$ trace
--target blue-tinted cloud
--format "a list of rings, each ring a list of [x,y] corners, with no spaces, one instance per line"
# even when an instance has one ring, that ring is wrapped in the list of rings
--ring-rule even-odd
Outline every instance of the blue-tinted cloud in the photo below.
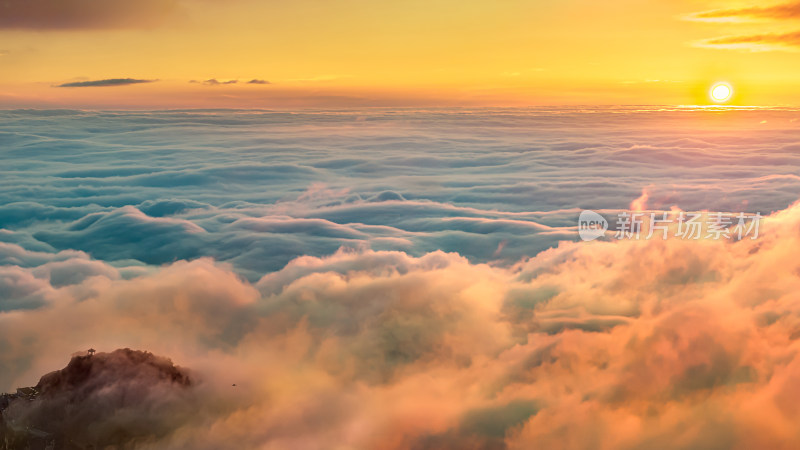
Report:
[[[576,236],[573,228],[580,209],[623,209],[647,187],[649,192],[648,206],[655,209],[745,211],[766,213],[786,207],[795,200],[800,184],[795,168],[800,162],[793,136],[778,130],[764,139],[764,133],[794,125],[795,111],[729,111],[720,116],[713,112],[626,110],[610,115],[572,111],[498,111],[489,113],[420,111],[399,113],[365,112],[308,113],[199,111],[102,113],[70,111],[3,111],[0,139],[5,147],[0,159],[5,171],[0,186],[0,226],[52,250],[81,250],[103,260],[134,259],[151,265],[206,256],[229,262],[252,280],[302,255],[328,255],[343,246],[405,251],[418,256],[438,249],[457,252],[476,262],[497,261],[510,264]],[[713,121],[714,127],[698,127],[701,121]]]
[[[795,437],[793,425],[800,417],[793,394],[800,369],[795,357],[798,324],[796,256],[800,184],[796,110],[625,110],[400,110],[275,112],[210,110],[156,112],[0,111],[0,367],[0,391],[34,384],[41,374],[63,367],[69,353],[87,349],[141,348],[169,356],[198,375],[199,402],[191,404],[191,420],[165,427],[154,447],[225,449],[232,441],[245,448],[320,448],[335,442],[355,448],[490,448],[494,447],[647,448],[667,443],[703,449],[740,435],[746,447],[770,448]],[[604,212],[626,209],[634,200],[646,208],[771,213],[759,241],[577,241],[576,219],[583,208]],[[751,420],[756,406],[764,422]]]

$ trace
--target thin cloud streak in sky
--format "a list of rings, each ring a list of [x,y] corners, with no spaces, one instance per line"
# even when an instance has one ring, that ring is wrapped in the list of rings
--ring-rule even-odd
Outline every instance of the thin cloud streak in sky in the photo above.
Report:
[[[202,84],[208,86],[229,85],[238,83],[238,80],[234,79],[235,80],[220,81],[214,78],[206,80],[204,82],[203,80]]]
[[[796,32],[779,34],[767,34],[736,36],[721,37],[704,40],[694,44],[699,47],[723,49],[744,50],[757,52],[760,51],[796,51],[800,50],[800,31]]]
[[[691,20],[706,21],[737,20],[748,19],[789,19],[800,18],[800,2],[795,3],[783,4],[765,7],[753,7],[734,9],[723,9],[700,12],[692,14],[687,18]]]
[[[155,82],[156,80],[137,79],[129,78],[116,78],[112,79],[108,79],[65,83],[55,86],[58,87],[66,88],[83,87],[105,87],[122,86]]]

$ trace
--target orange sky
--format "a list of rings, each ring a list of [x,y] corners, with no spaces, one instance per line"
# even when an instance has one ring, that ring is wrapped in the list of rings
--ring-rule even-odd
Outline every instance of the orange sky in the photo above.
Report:
[[[715,81],[729,81],[737,91],[731,105],[797,105],[800,101],[800,57],[800,5],[689,0],[576,0],[544,1],[520,0],[407,0],[399,3],[368,0],[297,0],[290,2],[243,0],[141,0],[137,2],[107,0],[100,11],[92,0],[7,0],[0,22],[0,107],[283,107],[616,104],[708,104],[707,90]],[[108,79],[133,79],[153,82],[110,86],[56,87],[64,84]]]

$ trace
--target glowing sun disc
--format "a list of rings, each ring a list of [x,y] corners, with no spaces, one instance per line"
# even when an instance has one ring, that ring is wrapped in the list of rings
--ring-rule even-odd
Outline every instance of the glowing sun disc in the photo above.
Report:
[[[710,93],[712,100],[718,102],[722,102],[726,101],[730,99],[733,91],[731,86],[726,83],[719,83],[714,85],[711,89]]]

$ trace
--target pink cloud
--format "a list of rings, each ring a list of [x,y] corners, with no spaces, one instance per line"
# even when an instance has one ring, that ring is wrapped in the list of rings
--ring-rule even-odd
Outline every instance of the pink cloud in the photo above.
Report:
[[[242,448],[323,448],[333,443],[353,448],[611,448],[662,446],[704,448],[714,445],[753,448],[800,445],[795,427],[800,411],[793,401],[797,393],[800,308],[796,293],[800,287],[795,253],[800,241],[800,204],[764,219],[761,238],[737,242],[668,240],[566,243],[509,268],[472,263],[457,254],[434,252],[417,258],[402,252],[342,251],[325,258],[302,257],[253,285],[208,259],[176,263],[129,280],[96,268],[62,286],[47,286],[47,306],[0,314],[0,359],[5,369],[0,377],[3,389],[34,384],[40,374],[64,366],[66,356],[79,349],[142,348],[171,358],[197,375],[200,405],[193,405],[193,419],[175,425],[159,446],[219,449],[235,441]],[[18,268],[24,274],[43,270]]]

